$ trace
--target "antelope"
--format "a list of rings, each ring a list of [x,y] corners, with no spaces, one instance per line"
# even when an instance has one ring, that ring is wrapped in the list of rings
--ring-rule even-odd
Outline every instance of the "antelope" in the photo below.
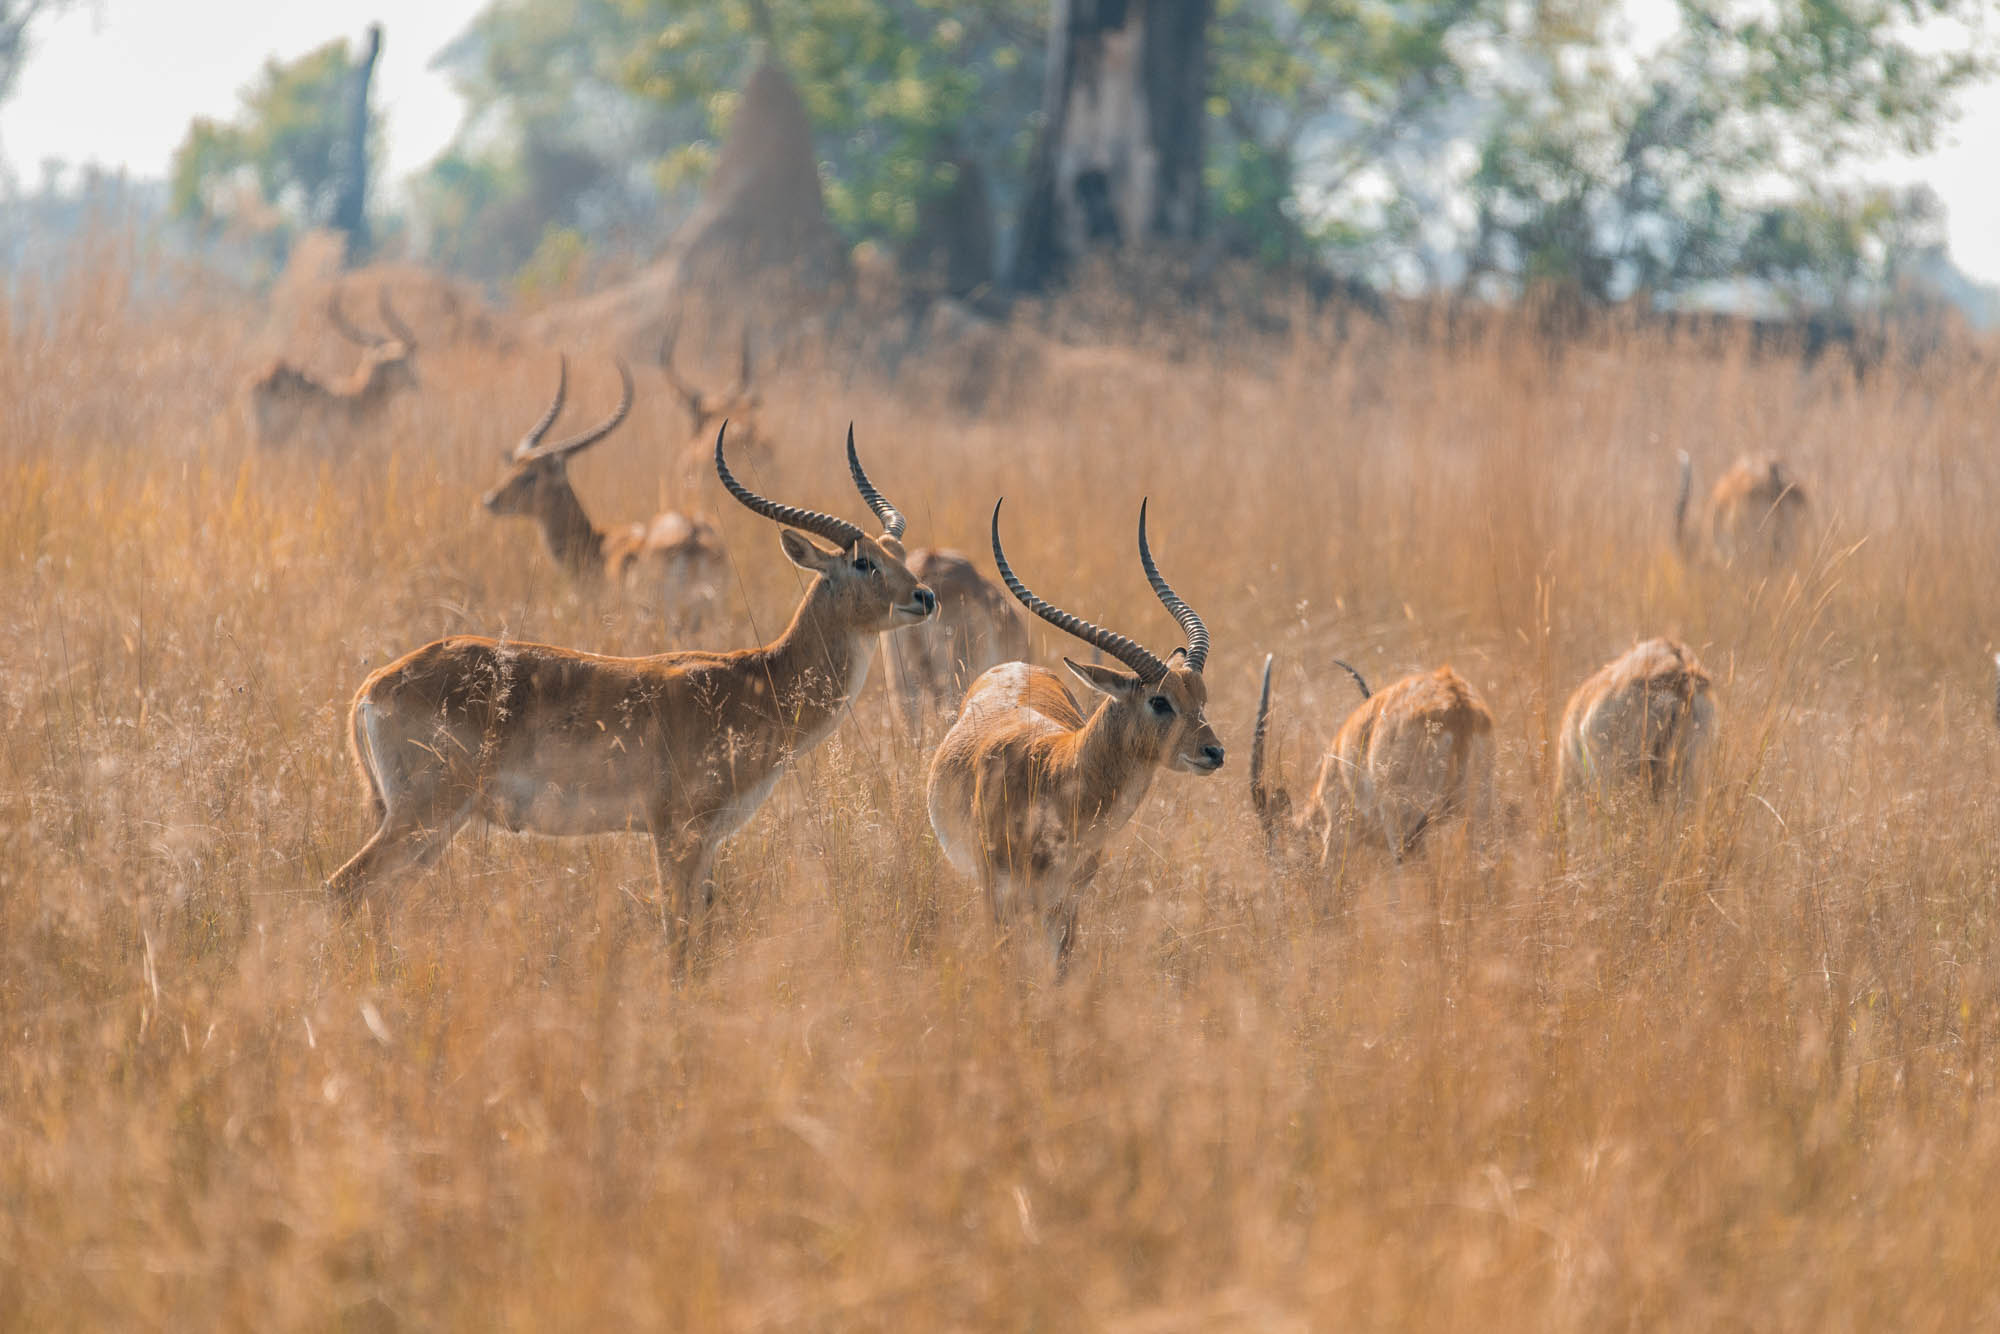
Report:
[[[1588,792],[1602,799],[1635,789],[1654,802],[1677,800],[1685,793],[1712,738],[1716,710],[1710,695],[1711,678],[1686,645],[1663,637],[1640,642],[1587,678],[1570,697],[1559,728],[1557,775],[1558,800]]]
[[[755,814],[788,766],[830,734],[862,687],[881,632],[929,619],[937,600],[880,541],[844,519],[771,501],[737,482],[724,459],[725,424],[716,437],[714,465],[723,486],[746,508],[779,524],[784,555],[812,577],[788,627],[769,645],[731,652],[686,651],[628,659],[483,637],[455,636],[420,647],[368,676],[353,699],[349,741],[378,829],[326,885],[332,900],[351,913],[383,879],[435,861],[463,825],[474,819],[509,830],[557,837],[641,831],[653,838],[664,928],[679,966],[709,892],[709,873],[717,848]]]
[[[739,367],[735,384],[715,395],[693,387],[678,374],[672,361],[680,325],[676,318],[663,336],[656,360],[669,383],[686,408],[690,423],[689,443],[681,453],[680,470],[690,486],[701,477],[708,465],[706,440],[709,432],[725,419],[733,423],[738,431],[737,453],[758,470],[768,471],[771,460],[770,441],[759,431],[756,419],[762,407],[761,393],[754,389],[750,332],[746,322],[741,338]]]
[[[939,844],[954,867],[978,882],[999,926],[1015,913],[1039,915],[1060,973],[1072,948],[1079,898],[1100,868],[1108,839],[1133,817],[1159,768],[1210,774],[1222,767],[1225,751],[1205,717],[1208,632],[1199,616],[1163,580],[1148,545],[1145,504],[1140,510],[1139,549],[1143,568],[1157,597],[1182,626],[1188,642],[1163,661],[1136,642],[1057,608],[1032,593],[1013,572],[1001,546],[998,502],[992,517],[992,554],[1007,589],[1033,614],[1113,658],[1130,670],[1063,659],[1071,674],[1102,697],[1088,718],[1054,672],[1016,660],[990,668],[975,681],[930,764],[927,807]]]
[[[550,554],[573,579],[586,586],[627,584],[640,574],[663,582],[672,602],[699,610],[719,592],[728,565],[718,526],[709,516],[668,511],[646,522],[599,529],[589,517],[569,481],[566,467],[572,458],[606,438],[625,420],[633,401],[633,377],[622,359],[616,362],[622,387],[619,405],[603,423],[567,439],[544,444],[544,438],[562,411],[566,400],[567,357],[559,359],[558,385],[546,410],[507,457],[511,470],[506,479],[482,498],[485,509],[496,516],[523,516],[538,523]]]
[[[1809,511],[1806,496],[1786,466],[1773,456],[1741,456],[1716,482],[1691,529],[1688,514],[1693,484],[1693,464],[1686,450],[1678,453],[1680,473],[1674,517],[1676,539],[1685,553],[1701,550],[1727,565],[1742,560],[1782,561],[1795,550]]]
[[[1482,815],[1490,806],[1493,775],[1493,715],[1469,684],[1449,666],[1408,676],[1375,693],[1356,668],[1335,659],[1359,687],[1363,702],[1348,715],[1322,757],[1314,789],[1304,808],[1295,812],[1289,792],[1264,781],[1264,750],[1270,705],[1273,656],[1266,655],[1250,763],[1251,797],[1273,854],[1290,858],[1305,854],[1323,866],[1331,854],[1334,832],[1350,821],[1400,859],[1412,852],[1428,828],[1454,814]]]
[[[906,554],[901,543],[904,519],[883,501],[863,471],[850,434],[848,444],[850,470],[856,486],[884,523],[883,544],[904,560],[910,571],[939,595],[939,614],[921,628],[882,636],[886,680],[893,709],[908,733],[919,738],[928,719],[956,707],[968,682],[994,665],[1026,658],[1029,648],[1027,632],[1002,591],[982,576],[969,558],[953,550],[920,548]]]
[[[338,288],[328,296],[327,314],[335,330],[362,349],[361,363],[349,376],[327,383],[284,360],[274,360],[251,382],[247,397],[252,430],[259,445],[278,446],[307,431],[318,435],[351,430],[377,419],[392,396],[419,387],[414,360],[419,345],[414,334],[397,316],[385,286],[378,289],[378,305],[383,322],[394,335],[387,338],[362,331],[349,322],[341,308]]]

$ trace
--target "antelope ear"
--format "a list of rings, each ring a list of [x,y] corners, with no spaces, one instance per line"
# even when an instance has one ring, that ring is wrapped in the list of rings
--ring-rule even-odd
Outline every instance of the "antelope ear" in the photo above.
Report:
[[[824,573],[842,560],[842,553],[827,550],[798,530],[786,527],[781,529],[780,535],[781,545],[787,557],[798,567],[817,573]]]
[[[1136,674],[1108,665],[1079,663],[1065,656],[1064,665],[1085,685],[1093,690],[1108,696],[1117,697],[1129,693],[1141,683]]]

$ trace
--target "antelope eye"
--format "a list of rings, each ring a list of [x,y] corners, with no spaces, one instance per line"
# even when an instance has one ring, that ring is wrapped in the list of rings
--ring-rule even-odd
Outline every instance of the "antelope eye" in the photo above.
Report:
[[[1170,701],[1163,695],[1155,694],[1149,698],[1148,703],[1153,713],[1157,716],[1163,717],[1170,716],[1173,712],[1173,707]]]
[[[860,556],[854,562],[854,569],[863,573],[873,572],[878,566],[868,556]]]

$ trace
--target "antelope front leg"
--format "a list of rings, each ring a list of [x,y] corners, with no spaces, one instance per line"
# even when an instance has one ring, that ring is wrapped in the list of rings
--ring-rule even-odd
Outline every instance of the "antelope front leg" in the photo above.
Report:
[[[685,974],[688,961],[688,947],[707,902],[707,887],[715,849],[712,842],[698,833],[682,832],[670,835],[655,835],[656,864],[661,898],[662,925],[677,974]]]

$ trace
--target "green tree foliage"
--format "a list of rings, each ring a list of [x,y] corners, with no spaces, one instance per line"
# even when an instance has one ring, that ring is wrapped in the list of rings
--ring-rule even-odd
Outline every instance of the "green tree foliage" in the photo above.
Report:
[[[1390,253],[1417,244],[1435,153],[1449,142],[1449,121],[1463,120],[1466,100],[1477,85],[1479,68],[1504,33],[1505,0],[1219,0],[1213,34],[1215,77],[1210,112],[1219,126],[1208,174],[1222,228],[1233,248],[1281,263],[1335,254],[1362,268],[1379,267]]]
[[[1617,40],[1627,8],[1613,3],[1582,4],[1532,31],[1518,47],[1473,179],[1479,219],[1471,251],[1472,271],[1512,286],[1549,281],[1601,302],[1644,289],[1669,292],[1737,273],[1780,278],[1797,291],[1808,253],[1829,265],[1818,285],[1829,294],[1846,289],[1869,253],[1882,253],[1936,201],[1867,194],[1840,196],[1806,187],[1873,151],[1927,149],[1948,119],[1956,92],[1988,68],[1988,52],[1972,39],[1979,0],[1777,0],[1754,7],[1709,0],[1677,0],[1674,29],[1648,51]],[[1967,41],[1939,47],[1920,38],[1922,22],[1966,25]]]
[[[973,6],[933,0],[626,0],[647,34],[624,69],[628,88],[654,104],[702,109],[706,142],[676,165],[698,169],[726,129],[737,89],[765,43],[796,82],[816,131],[829,208],[836,224],[854,236],[906,237],[915,229],[921,202],[952,184],[955,157],[969,155],[1010,182],[1017,181],[1031,143],[1040,90],[1045,0],[993,0]]]
[[[339,184],[337,175],[346,91],[354,70],[346,40],[333,41],[289,62],[268,60],[256,81],[242,93],[238,116],[226,123],[198,117],[175,153],[170,170],[170,197],[175,215],[200,222],[214,222],[242,208],[246,188],[254,188],[254,197],[297,225],[312,226],[330,219]],[[381,117],[372,117],[370,157],[380,159]]]
[[[513,274],[550,238],[587,236],[599,247],[616,248],[624,234],[635,248],[657,239],[660,162],[705,132],[699,109],[667,107],[631,95],[622,72],[648,31],[633,6],[621,0],[494,0],[432,62],[447,72],[468,110],[453,143],[414,183],[414,195],[437,259],[483,278]]]
[[[1877,285],[1935,202],[1862,189],[1803,188],[1876,151],[1925,148],[1948,119],[1956,93],[1988,65],[1977,0],[1214,0],[1207,186],[1216,230],[1227,249],[1282,264],[1327,264],[1376,282],[1477,282],[1509,290],[1548,280],[1593,300],[1687,289],[1730,274],[1758,276],[1803,299]],[[1003,221],[1017,203],[1041,105],[1049,0],[997,0],[972,7],[941,0],[495,0],[443,57],[469,102],[464,132],[419,188],[443,257],[490,274],[512,273],[550,236],[574,231],[598,245],[621,228],[656,245],[661,213],[685,201],[712,161],[745,77],[767,51],[791,73],[810,111],[831,213],[850,237],[904,238],[962,159],[982,167]]]

